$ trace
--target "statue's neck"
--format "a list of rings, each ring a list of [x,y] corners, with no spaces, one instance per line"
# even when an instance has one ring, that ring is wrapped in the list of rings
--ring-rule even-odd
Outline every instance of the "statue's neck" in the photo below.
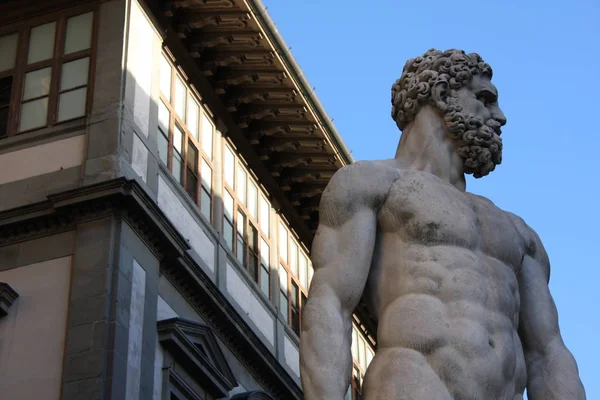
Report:
[[[422,107],[413,121],[404,128],[395,158],[401,163],[403,168],[429,172],[437,177],[450,183],[462,191],[466,191],[466,184],[463,166],[463,160],[457,153],[454,145],[445,131],[444,122],[438,111],[431,106],[427,105]]]

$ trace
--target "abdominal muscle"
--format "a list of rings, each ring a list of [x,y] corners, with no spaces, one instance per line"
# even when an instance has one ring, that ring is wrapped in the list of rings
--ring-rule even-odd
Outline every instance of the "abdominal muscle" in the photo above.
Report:
[[[469,249],[453,246],[407,246],[396,239],[384,246],[394,245],[395,252],[377,252],[388,256],[374,262],[366,294],[375,293],[373,305],[378,312],[378,350],[366,376],[364,394],[366,400],[385,399],[495,400],[508,399],[522,399],[526,378],[525,366],[520,340],[516,331],[518,316],[519,299],[515,274],[506,264]]]

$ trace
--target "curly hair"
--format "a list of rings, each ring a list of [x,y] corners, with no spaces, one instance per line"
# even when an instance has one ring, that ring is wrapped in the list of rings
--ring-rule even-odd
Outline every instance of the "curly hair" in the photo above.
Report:
[[[431,91],[436,83],[445,83],[450,90],[458,90],[468,83],[474,75],[480,75],[491,79],[493,73],[491,67],[476,53],[466,54],[463,50],[450,49],[443,52],[435,49],[430,49],[424,55],[408,60],[403,70],[402,76],[392,85],[392,117],[397,123],[398,127],[402,130],[413,120],[422,106],[428,104],[440,107],[432,98]]]

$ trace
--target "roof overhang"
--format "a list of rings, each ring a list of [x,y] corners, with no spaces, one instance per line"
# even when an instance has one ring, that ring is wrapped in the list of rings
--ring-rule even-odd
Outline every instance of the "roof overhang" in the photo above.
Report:
[[[353,162],[352,157],[268,14],[260,0],[148,0],[168,39],[179,42],[178,47],[187,53],[198,73],[218,98],[219,107],[231,116],[225,122],[227,133],[256,174],[259,180],[269,191],[285,216],[304,242],[309,247],[318,224],[318,207],[321,195],[334,172],[341,167]],[[217,116],[223,118],[218,111],[213,109]]]

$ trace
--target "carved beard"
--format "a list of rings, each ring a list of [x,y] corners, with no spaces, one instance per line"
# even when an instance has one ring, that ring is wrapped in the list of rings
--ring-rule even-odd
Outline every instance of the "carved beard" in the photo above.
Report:
[[[466,115],[461,112],[462,108],[458,103],[458,98],[449,97],[448,104],[444,117],[449,133],[456,141],[458,154],[463,158],[464,173],[471,174],[476,178],[480,178],[487,175],[495,169],[496,165],[501,164],[502,158],[502,140],[499,136],[501,133],[501,126],[499,122],[491,118],[484,122],[482,118],[472,115]]]

